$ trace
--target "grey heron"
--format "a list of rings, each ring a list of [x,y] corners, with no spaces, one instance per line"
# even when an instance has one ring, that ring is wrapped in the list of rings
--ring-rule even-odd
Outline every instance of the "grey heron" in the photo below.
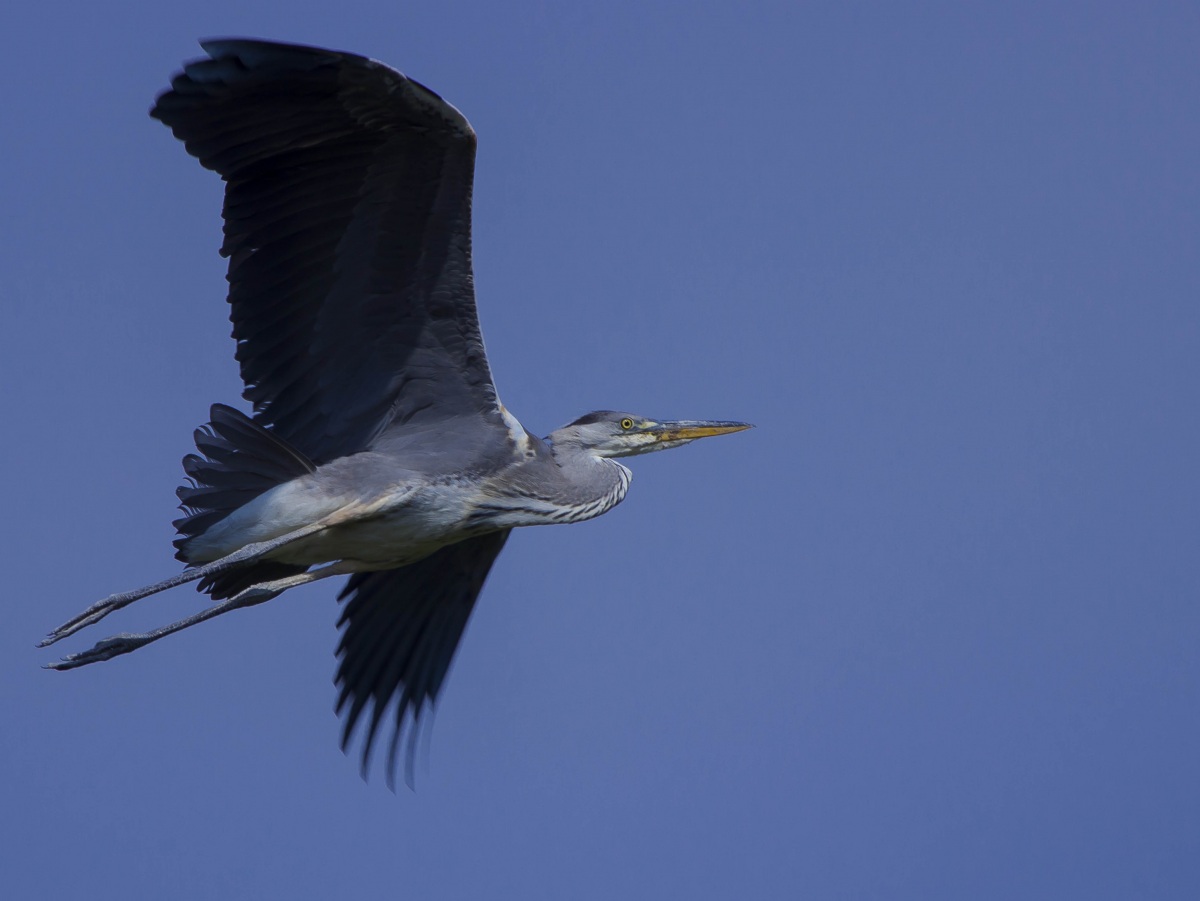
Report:
[[[337,682],[344,749],[369,708],[363,748],[364,773],[386,709],[394,708],[386,770],[391,783],[402,733],[407,734],[408,767],[422,713],[433,706],[484,580],[513,528],[590,520],[622,502],[631,474],[617,459],[750,428],[745,422],[658,421],[630,413],[601,411],[582,416],[543,439],[529,434],[497,398],[477,319],[471,262],[470,217],[476,135],[462,114],[432,91],[379,62],[344,52],[238,38],[201,42],[209,57],[187,63],[151,110],[201,163],[225,180],[224,243],[236,356],[253,417],[219,404],[194,436],[198,453],[185,456],[176,556],[187,567],[173,578],[101,600],[48,635],[47,646],[146,596],[192,581],[215,602],[191,617],[145,633],[116,635],[48,666],[61,671],[116,657],[231,610],[262,603],[297,585],[345,574]]]

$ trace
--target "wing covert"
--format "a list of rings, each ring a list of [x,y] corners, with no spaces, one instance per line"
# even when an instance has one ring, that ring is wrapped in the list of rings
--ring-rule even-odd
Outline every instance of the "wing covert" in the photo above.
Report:
[[[204,166],[218,172],[226,182],[223,255],[229,258],[229,303],[246,398],[253,404],[257,421],[271,427],[319,464],[368,447],[388,425],[474,415],[500,428],[497,401],[477,319],[471,265],[470,214],[476,136],[465,119],[438,95],[383,64],[352,54],[250,40],[216,40],[201,44],[211,57],[188,64],[151,110]]]

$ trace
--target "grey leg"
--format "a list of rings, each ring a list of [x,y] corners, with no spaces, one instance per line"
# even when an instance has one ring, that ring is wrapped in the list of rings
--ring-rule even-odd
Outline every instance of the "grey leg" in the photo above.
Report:
[[[248,545],[222,558],[203,565],[187,569],[173,577],[130,592],[114,594],[94,604],[77,616],[57,628],[39,643],[37,647],[45,647],[99,621],[109,614],[145,597],[180,585],[216,574],[229,568],[265,555],[279,548],[308,536],[326,527],[329,523],[317,522],[272,540]]]
[[[248,587],[233,597],[213,605],[185,619],[145,633],[123,633],[101,641],[87,651],[69,655],[58,661],[45,666],[51,669],[66,670],[109,659],[135,650],[159,639],[230,611],[263,603],[290,588],[327,577],[353,572],[352,566],[344,562],[337,562],[319,569]]]

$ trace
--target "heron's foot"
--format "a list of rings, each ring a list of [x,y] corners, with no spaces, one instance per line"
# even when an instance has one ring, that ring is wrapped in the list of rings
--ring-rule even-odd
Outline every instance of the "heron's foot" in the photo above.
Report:
[[[51,631],[37,646],[46,647],[62,639],[74,634],[84,628],[98,622],[110,613],[127,605],[136,599],[137,592],[113,594],[94,604],[80,614]]]
[[[46,669],[67,670],[110,659],[137,649],[152,641],[156,636],[149,634],[122,633],[100,641],[89,650],[66,656],[58,661],[45,665]]]

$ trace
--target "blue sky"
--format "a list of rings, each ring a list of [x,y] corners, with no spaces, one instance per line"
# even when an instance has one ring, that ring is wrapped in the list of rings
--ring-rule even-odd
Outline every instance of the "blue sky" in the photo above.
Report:
[[[1200,124],[1200,13],[1194,4],[774,4],[214,3],[48,3],[4,13],[3,302],[7,619],[0,636],[2,893],[7,897],[285,897],[834,898],[1195,897],[1200,888],[1200,521]],[[215,621],[110,663],[64,674],[41,671],[40,635],[96,598],[168,575],[179,460],[212,401],[238,401],[219,246],[220,186],[145,111],[202,35],[282,38],[369,54],[430,85],[466,113],[480,135],[475,224],[475,274],[491,361],[506,405],[541,434],[593,408],[624,408],[656,417],[748,419],[757,430],[634,461],[635,483],[623,506],[591,524],[518,533],[500,557],[446,685],[415,793],[364,782],[336,746],[334,587],[322,584]],[[196,610],[201,599],[186,587],[111,617],[112,632],[156,626]]]

